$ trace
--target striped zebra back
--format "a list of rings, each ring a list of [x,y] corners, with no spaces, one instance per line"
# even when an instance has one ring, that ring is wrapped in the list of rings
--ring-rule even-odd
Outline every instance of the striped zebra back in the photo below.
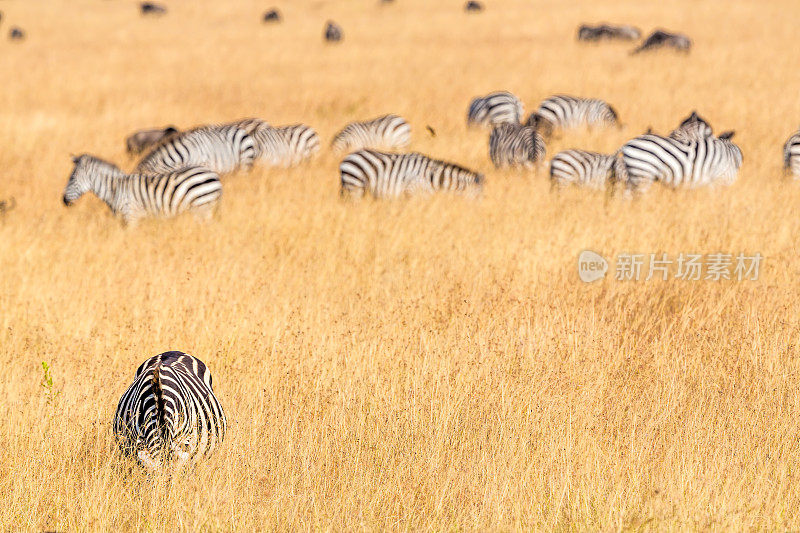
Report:
[[[390,114],[369,121],[351,123],[336,134],[331,144],[333,150],[339,152],[352,151],[366,148],[391,150],[405,148],[410,142],[411,131],[408,123],[402,117]]]
[[[627,142],[621,149],[626,176],[626,187],[632,191],[643,191],[653,182],[658,181],[669,187],[699,187],[715,183],[730,184],[735,180],[742,163],[741,149],[729,140],[708,137],[698,141],[684,142],[669,138],[655,135],[644,135]]]
[[[313,157],[320,151],[320,139],[316,131],[305,125],[297,124],[280,127],[271,127],[267,126],[257,128],[253,134],[258,159],[274,166],[292,167]]]
[[[504,123],[520,123],[523,115],[524,109],[523,105],[520,99],[511,93],[506,91],[500,91],[491,93],[483,97],[478,97],[472,100],[469,107],[467,118],[467,124],[470,126],[491,126]]]
[[[234,124],[218,126],[204,126],[174,135],[152,149],[137,165],[135,172],[145,174],[160,174],[191,166],[201,166],[222,174],[231,172],[241,168],[247,170],[252,166],[256,152],[253,138],[245,130]]]
[[[587,126],[609,126],[618,124],[617,112],[607,103],[598,99],[590,99],[564,95],[555,95],[543,101],[536,112],[542,119],[548,121],[556,128],[566,129]]]
[[[573,149],[558,152],[550,161],[550,178],[553,185],[561,187],[575,185],[597,189],[605,188],[609,181],[614,178],[616,155],[608,155],[595,152]]]
[[[146,468],[157,469],[170,464],[184,465],[194,463],[212,452],[223,439],[227,428],[227,421],[222,407],[213,391],[211,374],[204,363],[191,355],[174,351],[160,354],[147,360],[138,367],[134,381],[122,396],[118,405],[113,424],[114,433],[122,450],[126,453],[134,456]]]
[[[795,179],[800,179],[800,130],[799,130],[791,136],[789,138],[784,145],[783,154],[785,172],[791,175]]]
[[[492,162],[496,168],[519,167],[533,168],[534,164],[544,159],[546,150],[543,138],[533,127],[516,124],[501,124],[494,127],[490,136],[489,145],[489,154]]]
[[[361,197],[366,191],[376,198],[389,198],[403,195],[444,190],[459,192],[480,192],[484,179],[483,175],[457,165],[433,159],[419,153],[396,154],[369,150],[360,150],[347,155],[340,164],[341,195]]]

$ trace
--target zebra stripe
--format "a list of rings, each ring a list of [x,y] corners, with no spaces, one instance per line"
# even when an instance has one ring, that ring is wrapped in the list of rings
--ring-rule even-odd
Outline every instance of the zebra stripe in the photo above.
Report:
[[[791,174],[794,179],[800,179],[800,129],[786,141],[784,148],[784,168],[786,172]]]
[[[63,202],[68,206],[72,204],[84,194],[91,191],[107,204],[114,214],[121,217],[126,224],[147,216],[171,217],[186,211],[190,211],[207,216],[216,208],[222,193],[222,189],[218,174],[202,167],[190,167],[177,171],[155,176],[134,174],[128,175],[112,164],[91,155],[85,154],[73,159],[75,165],[63,194]]]
[[[482,189],[484,179],[483,175],[451,163],[433,159],[419,153],[396,154],[369,150],[361,150],[347,155],[340,164],[341,194],[361,197],[366,191],[376,198],[397,197],[404,194],[411,194],[443,190],[476,194]]]
[[[601,190],[614,175],[614,165],[616,156],[581,150],[571,149],[557,153],[550,162],[550,179],[552,185],[563,187],[572,184]]]
[[[659,181],[665,185],[672,187],[686,186],[691,188],[703,186],[719,181],[724,184],[731,184],[736,178],[743,160],[740,148],[730,141],[732,134],[728,133],[717,138],[708,137],[698,141],[684,142],[655,135],[646,135],[635,138],[624,145],[621,150],[622,163],[618,168],[618,174],[617,178],[625,182],[629,191],[646,190],[652,182]]]
[[[366,148],[401,149],[409,145],[410,141],[411,131],[409,124],[401,117],[390,114],[368,121],[351,123],[337,133],[331,144],[332,149],[338,152],[352,151]]]
[[[190,166],[201,166],[221,174],[231,172],[240,168],[248,169],[252,166],[256,153],[253,139],[246,130],[234,124],[199,127],[168,138],[149,152],[140,162],[134,171],[143,174],[159,174],[169,172]]]
[[[506,91],[500,91],[491,93],[483,97],[478,97],[472,100],[469,107],[467,119],[467,124],[471,126],[491,126],[503,123],[520,123],[523,113],[523,104],[516,96]]]
[[[502,124],[494,127],[490,136],[489,145],[490,159],[496,168],[501,168],[523,166],[527,168],[532,168],[534,164],[542,160],[545,156],[545,145],[542,136],[532,127],[515,124]]]
[[[604,101],[597,99],[591,99],[562,95],[555,95],[543,101],[536,112],[537,118],[542,121],[548,122],[555,128],[574,128],[586,126],[609,126],[618,124],[618,115],[614,108]]]
[[[699,141],[713,135],[713,131],[709,123],[693,111],[687,118],[682,121],[678,128],[672,131],[668,137],[683,142]]]
[[[123,452],[135,456],[142,465],[151,469],[157,469],[170,464],[185,465],[194,463],[213,452],[216,446],[222,442],[227,428],[227,423],[223,409],[213,391],[210,371],[202,361],[183,352],[171,351],[147,359],[137,369],[134,381],[120,399],[113,422],[113,431]]]
[[[256,158],[273,166],[291,167],[310,159],[320,151],[320,139],[316,131],[305,125],[299,124],[280,127],[272,127],[265,124],[256,128],[253,133],[253,137],[255,144]]]

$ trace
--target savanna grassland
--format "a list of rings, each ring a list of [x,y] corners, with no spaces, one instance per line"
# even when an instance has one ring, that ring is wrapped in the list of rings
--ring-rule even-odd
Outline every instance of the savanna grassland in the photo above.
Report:
[[[143,18],[128,0],[0,1],[0,199],[15,197],[18,206],[0,219],[0,530],[723,530],[800,528],[800,249],[800,186],[781,177],[781,144],[800,123],[796,1],[487,0],[484,14],[466,15],[461,0],[331,1],[280,2],[284,23],[261,25],[264,1],[169,1],[166,17]],[[532,109],[543,97],[560,92],[607,99],[618,109],[624,128],[565,134],[548,145],[549,154],[571,146],[610,152],[649,127],[665,133],[695,108],[720,131],[734,128],[746,162],[732,188],[671,192],[657,188],[635,202],[583,190],[551,194],[545,172],[496,172],[488,164],[487,132],[465,129],[468,100],[496,89],[512,90]],[[259,168],[227,177],[219,216],[205,224],[188,217],[125,228],[90,194],[69,210],[60,203],[74,154],[92,153],[132,169],[122,139],[134,129],[172,124],[184,127],[257,115],[274,124],[305,122],[321,132],[321,157],[293,170]],[[231,427],[220,451],[191,471],[149,477],[117,453],[110,427],[116,403],[144,358],[172,349],[190,352],[208,363]],[[412,149],[478,169],[488,175],[484,197],[477,201],[445,195],[405,201],[347,203],[338,198],[338,158],[326,148],[331,136],[347,122],[390,112],[404,115],[413,127]],[[577,255],[587,247],[613,259],[618,253],[762,253],[765,257],[758,281],[601,281],[584,285],[576,274]],[[630,57],[630,44],[579,45],[574,38],[577,24],[601,20],[687,32],[695,41],[690,56],[663,51]],[[344,43],[325,46],[321,30],[329,17],[344,27]],[[14,44],[5,38],[12,23],[26,29],[27,40]]]

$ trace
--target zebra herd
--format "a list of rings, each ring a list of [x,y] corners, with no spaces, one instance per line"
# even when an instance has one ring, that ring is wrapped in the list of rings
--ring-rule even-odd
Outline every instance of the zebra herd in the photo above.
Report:
[[[742,163],[742,151],[731,140],[735,132],[726,132],[715,137],[710,124],[693,111],[675,130],[665,137],[649,133],[626,142],[614,155],[574,149],[559,152],[550,160],[550,181],[556,187],[575,185],[598,188],[622,186],[627,194],[646,191],[650,184],[657,182],[669,187],[697,187],[719,183],[729,185],[735,180]],[[489,151],[490,158],[496,168],[517,167],[531,167],[543,161],[546,152],[545,141],[556,131],[584,126],[593,127],[620,126],[616,110],[603,100],[558,95],[548,98],[522,124],[523,104],[517,97],[505,90],[473,99],[468,109],[467,122],[472,125],[490,126]],[[800,155],[800,142],[795,151]],[[787,167],[791,158],[786,155]]]

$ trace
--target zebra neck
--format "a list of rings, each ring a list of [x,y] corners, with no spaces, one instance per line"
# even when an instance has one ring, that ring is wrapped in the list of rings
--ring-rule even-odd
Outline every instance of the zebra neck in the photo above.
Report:
[[[124,186],[129,180],[127,175],[119,169],[109,166],[98,170],[93,181],[93,190],[98,197],[102,200],[115,212],[117,212],[122,199],[120,193]]]

